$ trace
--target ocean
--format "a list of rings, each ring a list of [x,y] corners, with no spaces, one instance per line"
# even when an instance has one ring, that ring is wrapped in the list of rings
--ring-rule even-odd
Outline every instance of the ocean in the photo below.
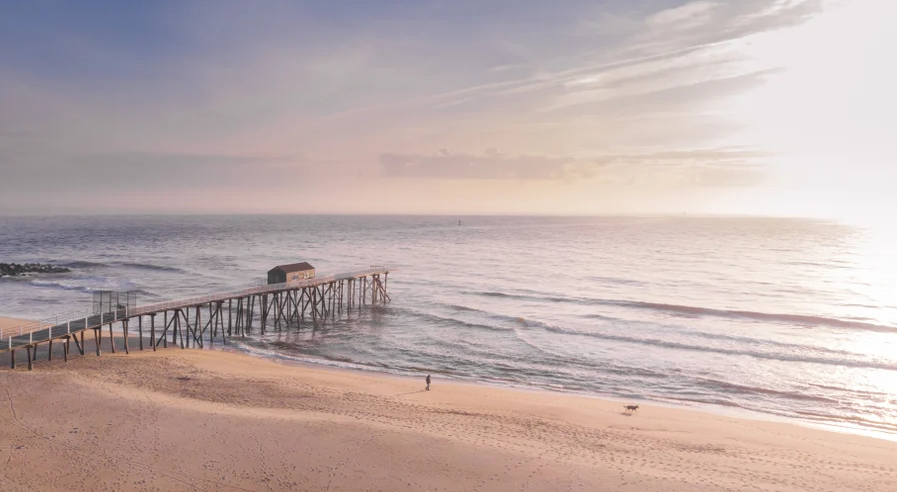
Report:
[[[0,261],[53,263],[71,268],[71,273],[0,279],[0,316],[35,318],[90,308],[94,289],[134,290],[141,304],[230,290],[263,281],[267,270],[278,264],[309,261],[323,274],[387,264],[393,270],[388,285],[392,302],[313,329],[306,327],[238,340],[238,348],[257,356],[419,377],[459,380],[741,412],[749,412],[863,432],[897,434],[897,248],[879,231],[830,222],[795,219],[727,218],[611,218],[292,216],[98,216],[94,217],[0,217]]]

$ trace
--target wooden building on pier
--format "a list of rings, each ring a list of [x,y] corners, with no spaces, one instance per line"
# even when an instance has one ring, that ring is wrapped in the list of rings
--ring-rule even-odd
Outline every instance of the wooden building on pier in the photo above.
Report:
[[[306,279],[310,279],[315,277],[315,267],[306,262],[297,263],[277,266],[268,272],[268,284],[276,284]]]

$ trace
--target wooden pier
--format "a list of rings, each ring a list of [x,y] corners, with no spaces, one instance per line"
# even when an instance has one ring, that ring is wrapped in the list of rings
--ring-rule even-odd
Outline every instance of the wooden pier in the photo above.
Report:
[[[120,324],[124,337],[124,352],[130,353],[129,336],[136,329],[138,336],[138,350],[156,350],[161,347],[203,348],[207,342],[210,347],[217,342],[226,345],[231,337],[245,337],[257,329],[263,335],[270,330],[280,331],[294,326],[300,329],[304,322],[316,326],[368,305],[384,304],[390,301],[387,288],[389,270],[384,267],[373,267],[366,270],[323,276],[286,283],[265,285],[234,291],[105,312],[33,324],[24,329],[19,328],[0,332],[0,353],[10,351],[10,368],[16,368],[15,351],[23,349],[27,352],[28,370],[32,369],[40,344],[47,344],[47,358],[51,361],[53,341],[62,342],[64,360],[68,360],[72,340],[79,355],[85,355],[85,333],[92,329],[96,356],[101,355],[104,328],[108,328],[110,351],[116,352],[113,325]],[[148,345],[144,334],[149,334]]]

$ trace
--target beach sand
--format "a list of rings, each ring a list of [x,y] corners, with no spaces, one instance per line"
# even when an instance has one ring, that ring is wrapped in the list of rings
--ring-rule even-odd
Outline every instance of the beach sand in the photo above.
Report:
[[[27,320],[23,319],[6,317],[0,317],[0,330],[7,329],[15,328],[32,322],[31,320]]]
[[[0,369],[0,487],[3,491],[48,490],[92,491],[96,490],[521,491],[708,491],[747,490],[772,491],[897,491],[897,443],[776,422],[748,420],[682,409],[659,408],[645,403],[633,416],[623,414],[622,403],[547,392],[523,391],[445,382],[435,375],[431,391],[423,391],[425,381],[322,368],[286,365],[226,351],[169,349],[139,352],[129,354],[73,356],[68,363],[42,357],[33,371]]]

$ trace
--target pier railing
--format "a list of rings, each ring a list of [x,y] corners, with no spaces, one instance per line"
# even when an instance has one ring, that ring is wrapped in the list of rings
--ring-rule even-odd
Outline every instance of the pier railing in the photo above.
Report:
[[[16,327],[0,330],[0,347],[4,347],[6,341],[11,349],[13,345],[12,337],[20,339],[29,335],[29,343],[45,341],[41,339],[34,340],[31,334],[48,329],[46,339],[52,338],[56,329],[60,330],[58,335],[62,335],[71,330],[73,324],[86,328],[90,319],[99,318],[100,324],[111,323],[128,318],[176,308],[181,308],[241,297],[325,284],[336,281],[371,275],[388,273],[389,269],[384,266],[371,266],[370,268],[348,272],[318,275],[313,278],[275,284],[261,284],[261,281],[253,286],[243,289],[144,305],[129,309],[124,309],[102,313],[95,313],[91,310],[69,312],[20,325]]]
[[[203,304],[216,301],[272,292],[296,288],[300,288],[323,284],[362,276],[387,273],[388,269],[384,267],[376,267],[352,272],[323,275],[317,275],[313,278],[283,283],[260,285],[239,290],[183,299],[174,301],[169,301],[136,307],[128,313],[131,317],[170,309]]]
[[[72,320],[81,319],[94,315],[91,309],[82,311],[74,311],[57,315],[39,320],[33,321],[17,326],[0,330],[0,340],[5,340],[10,336],[19,336],[26,335],[34,331],[38,331],[70,322]]]

